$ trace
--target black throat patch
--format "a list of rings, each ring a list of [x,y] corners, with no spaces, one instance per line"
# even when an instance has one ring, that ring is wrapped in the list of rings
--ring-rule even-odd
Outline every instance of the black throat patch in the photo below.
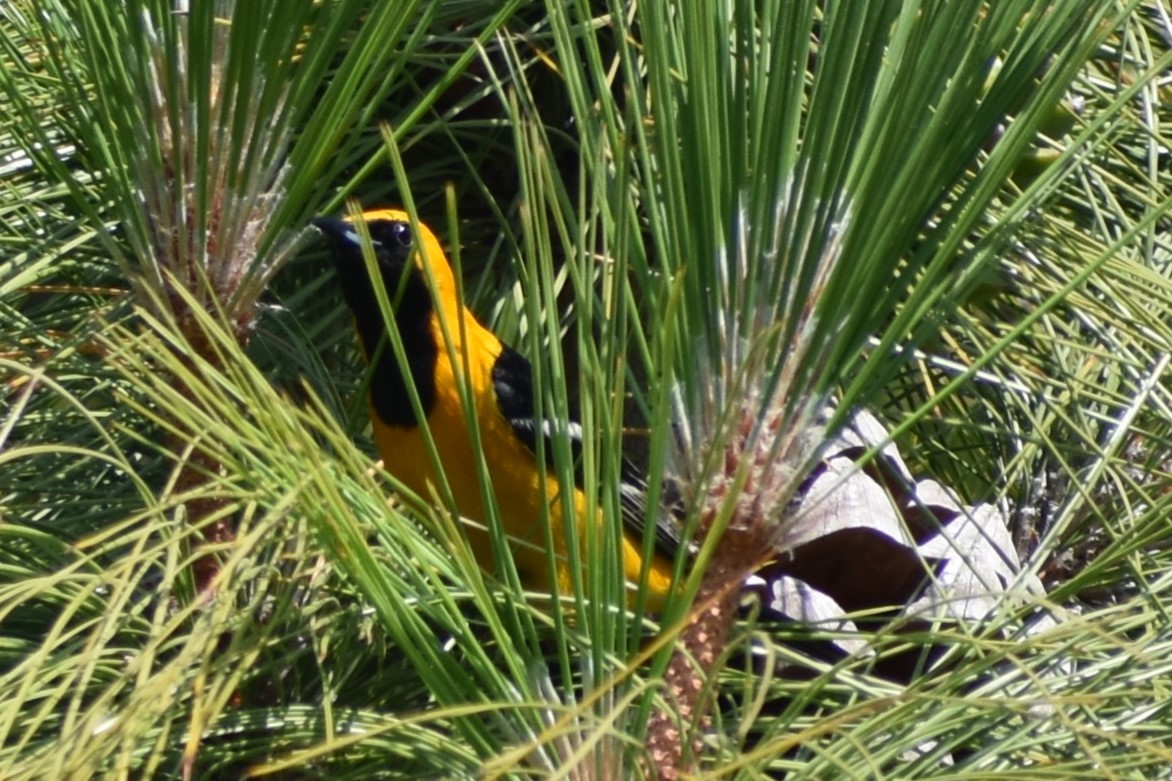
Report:
[[[351,310],[368,360],[373,367],[370,396],[373,409],[380,421],[390,426],[409,428],[418,425],[405,377],[396,358],[361,254],[347,246],[335,246],[335,264],[346,302]],[[438,352],[430,323],[433,316],[433,302],[420,270],[396,257],[385,257],[380,250],[379,265],[406,355],[407,370],[414,381],[424,415],[428,414],[435,401],[436,390],[434,373]],[[403,268],[409,268],[407,279],[399,285]]]

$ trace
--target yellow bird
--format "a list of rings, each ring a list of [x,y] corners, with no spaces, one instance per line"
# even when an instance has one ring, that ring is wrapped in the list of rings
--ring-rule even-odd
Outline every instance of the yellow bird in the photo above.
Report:
[[[536,419],[530,362],[481,325],[460,300],[453,273],[436,236],[422,223],[414,236],[407,212],[385,209],[362,213],[381,276],[405,350],[407,365],[457,509],[462,516],[483,524],[487,519],[472,442],[463,408],[458,377],[464,373],[503,528],[513,541],[512,554],[524,586],[551,592],[542,522],[548,516],[557,559],[556,576],[560,594],[573,593],[566,554],[568,533],[581,534],[590,520],[600,524],[602,515],[587,519],[586,500],[580,485],[573,486],[576,523],[568,528],[564,521],[561,487],[552,467],[553,445],[550,439],[559,430],[569,437],[575,458],[581,458],[581,428],[573,419],[557,427]],[[364,262],[360,234],[350,219],[322,219],[313,222],[329,238],[345,299],[352,312],[366,358],[375,362],[369,402],[375,442],[387,470],[418,495],[428,497],[440,484],[411,402],[406,379],[388,342],[385,324]],[[671,590],[674,555],[679,546],[678,527],[662,509],[655,514],[656,553],[649,563],[643,559],[643,529],[646,522],[645,485],[633,466],[624,460],[620,498],[624,528],[622,559],[627,583],[636,584],[646,577],[648,608],[658,610]],[[491,572],[494,560],[488,533],[476,528],[468,535],[477,559]],[[536,458],[537,437],[545,437],[546,474],[542,477]],[[434,297],[427,278],[434,280]]]

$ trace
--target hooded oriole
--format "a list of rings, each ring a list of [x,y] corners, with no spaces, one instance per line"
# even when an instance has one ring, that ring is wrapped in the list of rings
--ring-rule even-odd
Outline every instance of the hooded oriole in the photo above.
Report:
[[[363,213],[381,278],[404,348],[406,362],[458,512],[479,523],[487,520],[475,457],[458,384],[464,371],[502,525],[513,541],[512,555],[524,586],[537,590],[550,590],[542,520],[548,516],[557,557],[556,576],[561,594],[571,593],[571,578],[566,559],[566,533],[581,533],[586,523],[586,500],[580,485],[574,486],[573,504],[578,520],[569,530],[564,522],[560,485],[552,467],[551,429],[567,432],[576,458],[581,454],[581,428],[572,419],[559,427],[535,419],[531,364],[479,323],[459,299],[454,276],[437,238],[422,224],[414,237],[407,212],[387,209]],[[388,334],[363,257],[360,233],[349,218],[314,220],[314,225],[328,235],[345,300],[352,312],[366,358],[374,361],[369,403],[375,441],[386,469],[414,492],[427,498],[439,483],[400,366],[388,344],[379,349]],[[649,608],[658,609],[671,588],[673,557],[679,541],[674,523],[662,512],[656,516],[656,556],[644,566],[643,530],[647,517],[643,484],[634,468],[624,460],[620,497],[624,527],[622,553],[625,576],[631,584],[646,578]],[[488,534],[476,528],[469,535],[477,560],[490,569],[494,560]],[[543,449],[550,465],[543,478],[536,459],[537,436],[548,438]]]

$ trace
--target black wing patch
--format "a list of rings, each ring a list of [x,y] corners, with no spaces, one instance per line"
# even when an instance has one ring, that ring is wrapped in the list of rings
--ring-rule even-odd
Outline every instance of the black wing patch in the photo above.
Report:
[[[536,455],[538,435],[544,438],[544,455],[547,466],[552,469],[554,465],[552,437],[558,424],[543,420],[540,425],[536,422],[531,365],[525,357],[506,345],[502,345],[502,351],[493,367],[493,379],[499,407],[520,440]],[[624,526],[641,540],[644,532],[647,515],[646,484],[639,470],[628,459],[623,458],[621,466],[620,506]],[[665,509],[660,508],[657,514],[655,536],[656,550],[666,557],[673,558],[681,543],[677,523]],[[576,485],[581,489],[585,481],[582,466],[582,430],[572,409],[570,420],[563,425],[570,444]]]

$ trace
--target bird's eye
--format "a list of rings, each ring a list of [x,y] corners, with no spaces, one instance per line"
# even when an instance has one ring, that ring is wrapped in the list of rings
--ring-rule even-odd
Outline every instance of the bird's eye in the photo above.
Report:
[[[411,246],[411,233],[409,224],[401,221],[396,221],[391,224],[390,232],[396,244],[401,248],[406,249]]]

